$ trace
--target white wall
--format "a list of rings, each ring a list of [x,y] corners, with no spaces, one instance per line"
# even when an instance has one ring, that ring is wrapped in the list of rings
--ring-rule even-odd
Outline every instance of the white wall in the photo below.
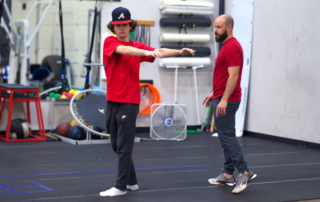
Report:
[[[259,133],[300,140],[320,143],[320,105],[317,104],[320,97],[319,89],[320,83],[320,71],[319,67],[320,63],[319,57],[320,53],[319,47],[320,41],[319,0],[255,0],[253,50],[248,109],[246,126],[246,130]]]

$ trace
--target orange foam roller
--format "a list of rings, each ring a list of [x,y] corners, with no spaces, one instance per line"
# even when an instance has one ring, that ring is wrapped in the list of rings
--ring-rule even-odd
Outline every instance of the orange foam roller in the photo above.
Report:
[[[144,87],[148,88],[148,89],[150,92],[152,99],[150,99],[148,104],[146,108],[142,110],[139,111],[140,114],[147,115],[151,114],[151,106],[156,103],[161,103],[161,97],[159,92],[156,87],[151,84],[147,83],[140,83],[140,87]]]

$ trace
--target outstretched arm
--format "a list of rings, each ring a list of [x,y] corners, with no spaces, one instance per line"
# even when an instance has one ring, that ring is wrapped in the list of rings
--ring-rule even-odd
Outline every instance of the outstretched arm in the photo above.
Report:
[[[155,52],[158,52],[162,54],[164,58],[165,57],[172,57],[181,55],[194,54],[195,51],[191,49],[187,48],[184,48],[180,50],[171,49],[163,48],[159,48],[161,49],[156,49]]]
[[[129,46],[127,46],[119,45],[115,50],[116,53],[125,55],[134,56],[149,56],[162,58],[163,57],[162,53],[154,51],[149,51],[136,48]]]

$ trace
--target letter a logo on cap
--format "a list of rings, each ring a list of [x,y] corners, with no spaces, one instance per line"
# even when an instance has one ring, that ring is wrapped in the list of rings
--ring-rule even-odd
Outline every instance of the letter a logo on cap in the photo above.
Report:
[[[119,24],[123,24],[132,22],[131,17],[130,11],[128,9],[121,7],[117,8],[112,11],[112,24],[116,25]]]
[[[119,19],[123,18],[124,20],[125,17],[123,13],[121,13],[121,15],[117,18]]]

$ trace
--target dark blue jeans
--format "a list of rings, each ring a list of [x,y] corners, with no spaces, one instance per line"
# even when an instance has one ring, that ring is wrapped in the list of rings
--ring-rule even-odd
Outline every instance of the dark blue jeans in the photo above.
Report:
[[[224,165],[224,173],[232,175],[236,167],[239,173],[243,173],[248,170],[247,165],[243,157],[242,151],[236,137],[235,130],[235,116],[236,112],[239,108],[240,102],[233,102],[229,101],[226,110],[226,116],[218,117],[216,116],[216,112],[217,106],[222,98],[221,97],[213,99],[212,103],[214,115],[214,120],[217,130],[218,136],[220,140],[220,143],[224,151],[225,162]]]

